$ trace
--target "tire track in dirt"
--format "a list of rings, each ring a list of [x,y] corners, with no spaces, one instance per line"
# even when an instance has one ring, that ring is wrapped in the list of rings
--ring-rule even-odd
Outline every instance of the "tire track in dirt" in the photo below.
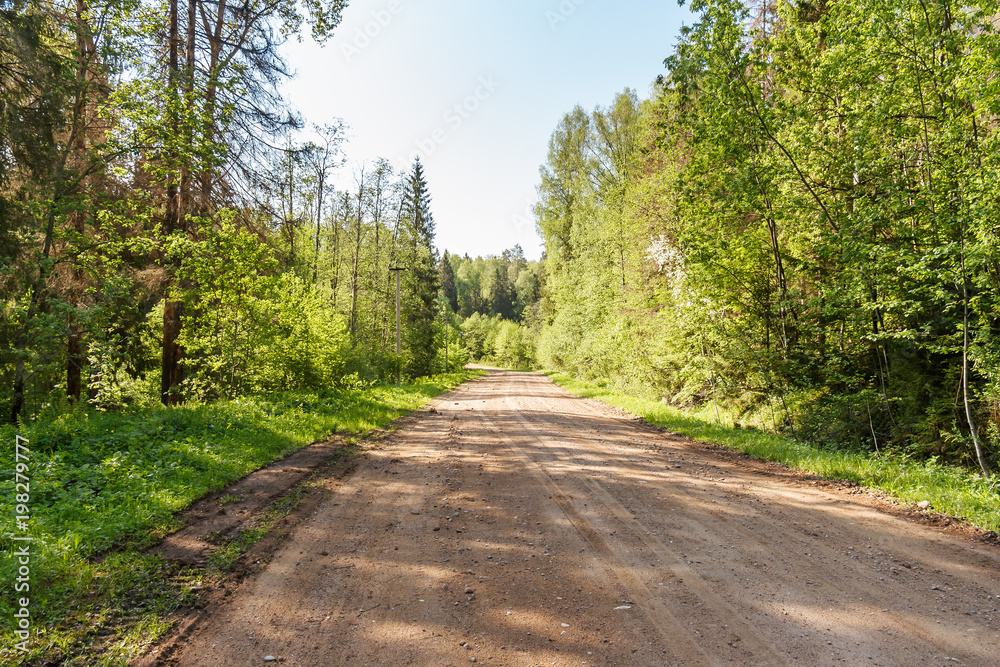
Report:
[[[682,647],[674,647],[672,658],[691,661],[695,664],[719,664],[713,660],[705,658],[699,647],[688,635],[683,626],[661,602],[652,596],[648,588],[624,561],[621,553],[610,545],[581,513],[574,509],[573,502],[541,467],[520,447],[510,438],[501,433],[500,437],[523,464],[526,469],[549,494],[561,511],[562,515],[576,531],[598,554],[606,570],[623,584],[644,611],[666,644],[674,644],[676,639],[680,638]],[[479,414],[489,427],[494,425],[481,409]],[[677,648],[683,649],[679,654]]]
[[[588,541],[604,556],[615,575],[626,582],[633,596],[656,624],[667,644],[675,642],[679,632],[698,655],[708,653],[708,664],[725,664],[732,656],[714,656],[706,645],[698,645],[698,636],[692,636],[690,627],[681,624],[654,592],[655,588],[641,580],[634,572],[648,569],[635,555],[626,550],[620,538],[614,541],[606,541],[601,535],[627,533],[650,553],[655,555],[659,564],[684,583],[686,589],[695,596],[701,607],[700,612],[713,619],[708,625],[714,635],[737,632],[743,658],[756,665],[787,665],[787,661],[778,655],[743,622],[732,607],[712,591],[705,581],[672,550],[650,535],[650,531],[632,512],[619,502],[595,478],[582,476],[577,478],[577,495],[597,500],[618,522],[613,526],[593,509],[578,512],[566,498],[560,486],[544,470],[541,462],[533,459],[511,439],[504,436],[505,441],[539,480],[549,489],[567,517]],[[600,450],[538,415],[528,418],[518,409],[510,392],[512,382],[507,380],[505,403],[517,420],[527,428],[529,435],[554,456],[547,463],[577,459],[576,463],[584,463],[570,450],[554,443],[558,434],[559,440],[576,442],[585,451],[602,454]],[[554,455],[560,452],[567,456],[562,460]]]
[[[792,549],[811,557],[821,550],[820,559],[835,560],[838,555],[849,557],[845,565],[856,578],[836,581],[826,576],[823,570],[810,569],[806,589],[788,580],[783,581],[783,596],[805,600],[826,599],[837,602],[843,611],[843,599],[860,601],[864,596],[871,597],[872,587],[877,585],[871,566],[863,562],[858,555],[844,552],[844,547],[804,539],[801,535],[819,536],[806,527],[799,532],[785,532],[781,546],[786,553]],[[518,419],[532,421],[556,431],[563,442],[573,443],[574,447],[554,446],[549,450],[562,453],[565,460],[572,460],[579,465],[586,465],[582,451],[613,461],[620,452],[610,451],[606,433],[594,433],[596,437],[589,439],[580,434],[579,423],[564,417],[564,406],[559,406],[559,399],[578,403],[590,413],[603,418],[608,418],[607,413],[563,392],[560,388],[549,385],[539,390],[535,397],[547,409],[530,411],[530,418],[517,411]],[[726,535],[731,542],[733,533],[737,534],[741,552],[746,552],[749,546],[754,547],[756,561],[770,560],[787,563],[782,553],[775,550],[768,541],[750,528],[739,524],[721,511],[712,509],[712,503],[702,503],[699,518],[686,517],[684,521],[690,534]],[[907,643],[917,642],[947,658],[959,659],[964,663],[978,664],[985,656],[979,651],[970,652],[956,646],[954,634],[937,621],[918,615],[906,616],[895,612],[887,624],[905,631]],[[632,511],[616,500],[594,480],[587,481],[596,497],[601,497],[623,522],[627,523]],[[622,486],[627,504],[634,507],[639,504],[638,492],[658,491],[666,493],[670,490],[664,481],[658,481],[642,487]],[[647,538],[642,534],[652,532],[639,525],[638,536],[648,548],[663,556],[662,542]],[[859,616],[871,613],[865,605],[854,605],[847,613]],[[742,504],[751,496],[732,488],[733,500]],[[652,471],[656,466],[646,453],[639,456]],[[729,474],[741,475],[736,466],[723,464]],[[992,597],[986,589],[980,587],[979,593],[986,599]],[[629,426],[628,421],[612,415],[619,423]],[[698,577],[696,588],[700,588],[706,583]],[[913,570],[915,566],[907,561],[906,570]],[[701,489],[702,495],[711,496],[711,491]],[[977,587],[966,582],[966,589]],[[706,516],[715,524],[709,527]],[[884,516],[887,523],[896,522]],[[693,579],[685,578],[685,586]],[[738,482],[730,482],[734,488]]]

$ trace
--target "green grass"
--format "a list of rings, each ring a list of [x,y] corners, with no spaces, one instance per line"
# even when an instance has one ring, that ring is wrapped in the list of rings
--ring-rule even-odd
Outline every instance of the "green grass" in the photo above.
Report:
[[[596,399],[627,411],[650,423],[699,441],[711,443],[745,453],[756,458],[780,463],[820,477],[850,481],[885,493],[904,503],[930,502],[935,510],[964,520],[983,529],[1000,532],[1000,495],[992,484],[975,472],[938,463],[934,460],[920,460],[898,453],[861,453],[803,443],[775,434],[752,429],[734,428],[709,421],[653,399],[628,395],[578,379],[565,373],[546,371],[548,377],[576,396]]]
[[[175,527],[174,514],[205,494],[222,488],[251,472],[309,444],[337,434],[363,435],[414,409],[480,373],[464,371],[432,377],[401,386],[379,385],[364,389],[282,394],[125,413],[79,413],[20,429],[0,427],[0,489],[0,514],[4,520],[0,544],[0,580],[9,591],[0,596],[0,663],[16,665],[74,654],[62,665],[120,665],[136,647],[130,636],[147,640],[165,629],[165,616],[189,598],[201,575],[162,562],[142,552]],[[32,627],[40,633],[29,641],[30,654],[15,651],[13,583],[17,569],[14,534],[31,536],[30,592],[17,594],[29,596]],[[29,439],[30,527],[27,533],[15,529],[14,520],[16,506],[14,445],[15,433]],[[98,662],[85,655],[91,642],[105,643],[99,633],[110,625],[130,628]],[[260,536],[244,535],[219,564],[228,566]]]

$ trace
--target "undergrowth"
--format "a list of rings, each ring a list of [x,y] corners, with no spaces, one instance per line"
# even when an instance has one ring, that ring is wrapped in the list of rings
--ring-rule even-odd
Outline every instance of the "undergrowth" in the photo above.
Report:
[[[365,388],[289,393],[121,413],[79,412],[20,428],[0,427],[0,498],[4,527],[0,540],[0,578],[9,591],[0,597],[0,663],[21,666],[48,660],[64,665],[122,665],[143,645],[166,631],[168,614],[189,599],[202,577],[197,571],[181,569],[143,552],[177,527],[174,515],[203,495],[223,488],[245,475],[311,443],[338,434],[362,435],[420,406],[479,373],[464,371],[419,380],[401,386],[379,385]],[[26,532],[15,527],[15,434],[27,438],[30,455],[26,475],[30,481],[30,526]],[[277,520],[269,515],[216,559],[219,567],[226,568]],[[30,536],[30,591],[15,594],[12,589],[19,565],[12,553],[22,545],[11,537]],[[29,597],[31,633],[27,654],[16,649],[15,614],[20,596]],[[102,646],[100,657],[89,655],[90,647]],[[108,628],[117,628],[113,642],[107,642]]]
[[[760,459],[777,462],[824,478],[850,481],[887,494],[903,502],[914,503],[927,500],[938,511],[964,520],[982,529],[1000,532],[1000,497],[995,486],[976,472],[940,463],[934,458],[918,460],[908,454],[895,452],[865,453],[824,446],[820,443],[803,443],[784,436],[755,429],[736,428],[714,422],[653,399],[628,395],[578,379],[565,373],[548,371],[547,375],[566,390],[580,397],[593,398],[622,409],[648,422],[699,441],[713,443]]]

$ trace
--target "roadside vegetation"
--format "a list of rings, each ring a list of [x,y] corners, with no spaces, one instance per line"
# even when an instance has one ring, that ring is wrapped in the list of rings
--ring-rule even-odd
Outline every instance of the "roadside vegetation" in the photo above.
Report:
[[[650,423],[699,441],[718,445],[747,454],[755,458],[776,462],[826,479],[850,481],[884,493],[904,503],[913,504],[928,501],[933,511],[959,518],[986,531],[1000,532],[1000,499],[994,483],[973,471],[900,452],[861,452],[850,448],[800,442],[787,436],[754,428],[740,428],[716,421],[720,417],[713,406],[705,406],[700,410],[682,410],[654,397],[631,395],[608,386],[584,381],[565,373],[549,371],[547,375],[566,390],[582,398],[593,398],[626,411]]]
[[[712,418],[819,444],[824,467],[852,453],[874,471],[864,477],[893,479],[900,473],[878,461],[907,461],[951,480],[947,463],[991,477],[1000,461],[1000,199],[997,195],[1000,46],[996,2],[839,1],[765,2],[702,0],[690,4],[696,18],[666,55],[665,70],[647,99],[628,89],[596,109],[572,108],[555,128],[540,176],[536,215],[545,250],[535,354],[538,365],[697,412],[709,405]],[[969,500],[950,505],[961,516],[973,516]]]
[[[356,439],[476,375],[466,370],[418,380],[400,386],[385,384],[272,394],[229,400],[113,413],[75,412],[50,421],[33,423],[19,430],[31,442],[31,625],[45,632],[29,642],[30,654],[16,652],[12,623],[15,606],[12,596],[0,596],[3,639],[0,656],[6,664],[33,664],[43,657],[54,660],[76,655],[75,660],[59,664],[120,664],[117,659],[167,629],[169,612],[192,597],[209,572],[169,564],[144,552],[163,535],[177,528],[173,516],[194,500],[304,446],[336,435]],[[212,564],[225,569],[274,522],[265,516],[245,534],[216,553]],[[103,651],[102,663],[94,662],[90,651],[113,629],[122,648]],[[0,559],[0,578],[14,581],[17,559]],[[14,466],[12,450],[0,453],[0,471],[11,478]],[[0,496],[0,512],[9,517],[15,513],[13,495]],[[4,553],[12,552],[15,545],[8,532],[0,537]],[[14,427],[3,427],[0,436],[13,438]]]

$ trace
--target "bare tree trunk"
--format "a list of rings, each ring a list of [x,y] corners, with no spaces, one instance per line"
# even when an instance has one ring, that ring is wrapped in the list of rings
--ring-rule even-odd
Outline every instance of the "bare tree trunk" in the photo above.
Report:
[[[180,362],[182,351],[177,341],[180,331],[183,306],[180,302],[172,301],[167,297],[164,304],[161,362],[161,401],[165,406],[179,403],[180,397],[174,389],[179,385],[181,379]],[[170,94],[176,95],[177,91],[179,63],[178,5],[179,0],[170,0],[169,19],[169,55],[168,86]],[[164,230],[165,235],[169,235],[180,228],[180,205],[177,184],[172,172],[177,166],[177,153],[173,150],[168,167],[168,177],[166,211]],[[172,129],[175,138],[180,130],[179,121],[175,113],[171,119]]]
[[[334,264],[334,273],[331,280],[332,292],[332,304],[335,310],[337,306],[339,282],[340,263],[340,243],[339,234],[341,225],[334,215],[334,242],[333,246]],[[349,214],[350,200],[349,195],[345,193],[342,202],[342,209],[345,222]]]
[[[384,314],[383,323],[383,333],[381,351],[384,352],[386,343],[389,339],[388,336],[390,316],[389,309],[391,305],[392,282],[393,278],[391,270],[387,278],[386,289],[384,296],[386,308],[382,310]],[[389,251],[389,258],[388,265],[391,267],[396,265],[396,251],[398,239],[399,224],[401,219],[402,209],[402,199],[397,209],[397,213],[395,218]]]
[[[288,166],[288,193],[286,226],[288,230],[289,246],[289,257],[290,263],[294,268],[295,258],[295,231],[294,208],[294,192],[293,188],[294,170],[294,155],[291,140],[289,137],[287,150]]]
[[[318,281],[318,261],[320,250],[320,238],[324,191],[325,171],[325,159],[323,167],[319,172],[316,214],[315,239],[315,243],[313,265],[313,273],[312,280],[315,285]]]
[[[206,87],[205,116],[207,120],[204,139],[206,144],[214,143],[216,126],[217,70],[222,56],[223,40],[222,36],[227,8],[227,0],[220,0],[217,5],[214,26],[211,26],[202,3],[203,21],[208,39],[209,54]],[[209,169],[205,169],[200,173],[201,189],[201,207],[204,212],[212,211],[212,174]]]
[[[968,277],[965,273],[965,260],[963,247],[962,267],[963,273],[963,337],[962,360],[962,378],[964,406],[977,459],[984,476],[988,479],[991,475],[987,466],[982,446],[978,436],[978,430],[973,415],[970,402],[968,377],[969,365],[969,335],[968,331],[969,325],[969,284]]]
[[[77,94],[74,123],[78,130],[73,138],[72,149],[73,157],[81,161],[86,160],[87,144],[87,133],[84,129],[86,119],[89,94],[87,90],[93,45],[86,20],[87,6],[86,0],[76,0]],[[67,345],[66,392],[70,400],[76,402],[80,401],[82,386],[82,369],[84,362],[82,334],[76,321],[75,308],[80,305],[77,297],[81,290],[76,289],[84,280],[83,271],[74,265],[72,273],[74,286],[71,290],[70,305],[75,309],[69,313],[67,324]],[[82,237],[86,231],[84,212],[78,208],[71,213],[71,223],[76,233]],[[82,182],[75,188],[77,196],[83,193],[84,184]]]
[[[161,402],[165,405],[174,405],[182,402],[182,398],[174,389],[179,386],[182,380],[182,371],[180,363],[183,357],[183,350],[177,341],[180,333],[184,307],[182,302],[167,300],[164,306],[163,348],[161,374]]]
[[[185,48],[186,53],[183,85],[185,97],[184,106],[187,113],[184,125],[184,137],[189,147],[194,147],[194,130],[193,126],[194,110],[195,46],[196,0],[188,0]],[[181,229],[186,229],[186,216],[193,210],[191,188],[191,165],[185,160],[180,166],[180,196],[178,216],[178,224]]]

